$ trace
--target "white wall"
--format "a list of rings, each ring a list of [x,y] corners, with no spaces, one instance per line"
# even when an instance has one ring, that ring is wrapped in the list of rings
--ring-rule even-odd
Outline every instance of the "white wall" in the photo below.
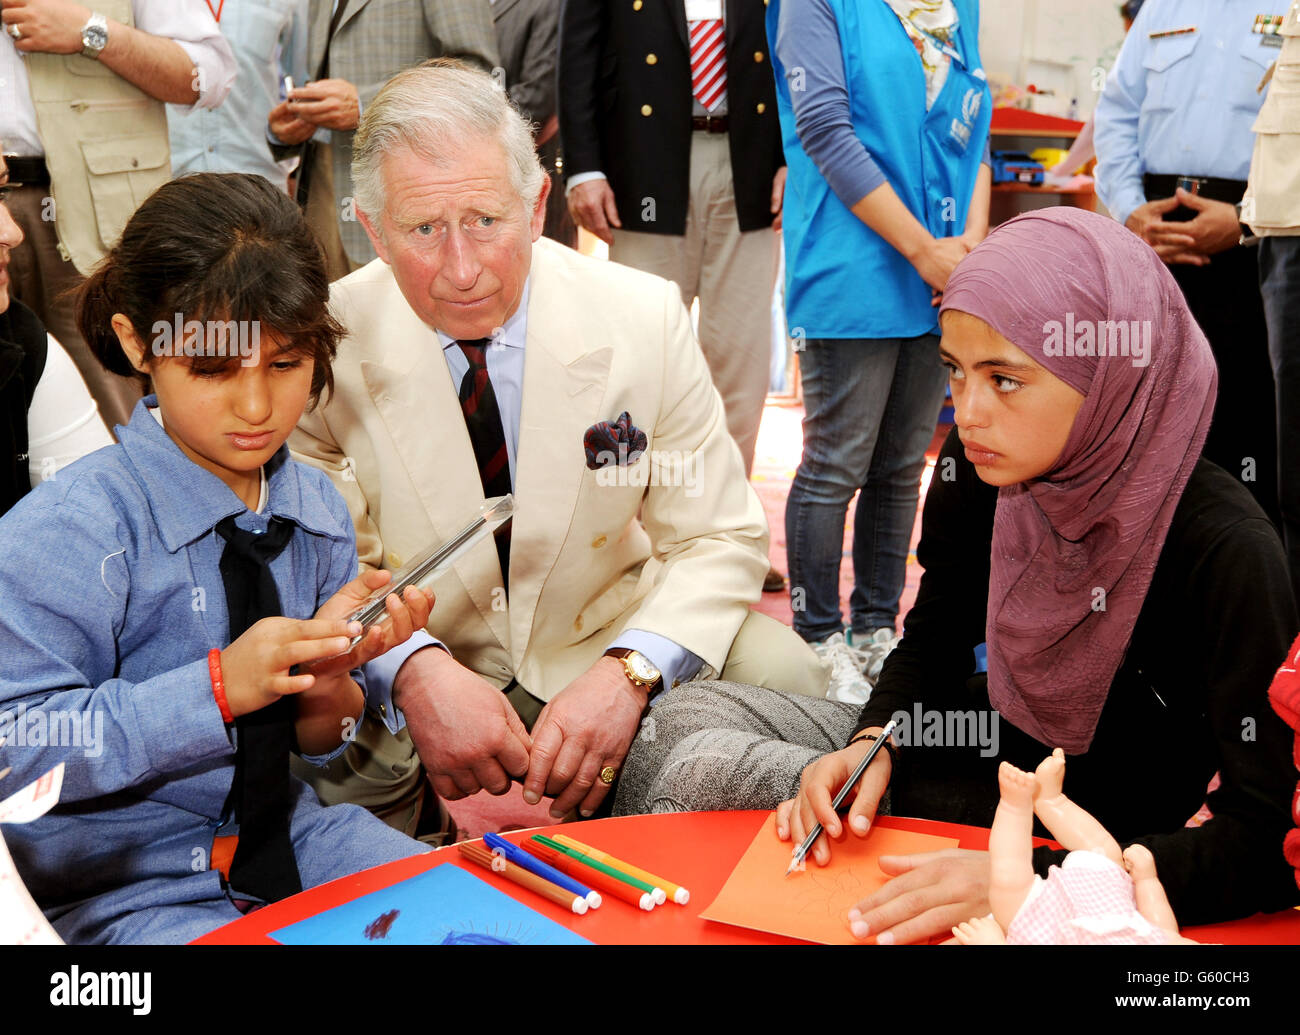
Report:
[[[1064,115],[1072,97],[1078,100],[1079,119],[1086,119],[1093,109],[1105,74],[1112,65],[1123,38],[1123,25],[1119,13],[1119,0],[982,0],[980,7],[980,48],[982,61],[994,88],[1008,82],[1023,87],[1029,82],[1056,91],[1056,97],[1038,110]]]

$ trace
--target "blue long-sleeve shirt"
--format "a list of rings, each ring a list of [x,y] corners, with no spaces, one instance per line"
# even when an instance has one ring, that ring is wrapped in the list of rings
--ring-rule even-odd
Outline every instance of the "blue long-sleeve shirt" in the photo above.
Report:
[[[40,484],[0,520],[0,772],[11,769],[5,786],[19,788],[62,761],[65,765],[60,806],[36,822],[6,829],[15,859],[34,896],[48,909],[144,880],[189,874],[229,817],[223,812],[234,774],[235,743],[213,696],[207,652],[230,644],[220,558],[225,546],[214,526],[229,515],[241,529],[265,530],[272,515],[297,524],[287,547],[271,564],[284,616],[309,619],[358,569],[353,528],[345,503],[322,473],[289,460],[286,447],[267,463],[267,502],[261,513],[250,511],[224,483],[186,458],[146,408],[152,397],[138,403],[129,424],[119,428],[120,443],[94,452]],[[370,699],[377,689],[358,673]]]

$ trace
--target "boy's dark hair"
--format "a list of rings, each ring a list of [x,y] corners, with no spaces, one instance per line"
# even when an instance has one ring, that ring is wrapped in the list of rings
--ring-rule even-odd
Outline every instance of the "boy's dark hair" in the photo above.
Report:
[[[156,352],[150,348],[156,322],[172,326],[177,313],[185,320],[258,321],[259,331],[280,336],[290,351],[313,358],[312,402],[334,387],[331,364],[344,331],[328,310],[329,286],[321,248],[294,201],[260,175],[197,173],[164,183],[134,212],[120,239],[77,292],[78,329],[102,365],[114,373],[150,381],[131,365],[110,324],[114,313],[125,314],[146,350],[146,362],[154,363]],[[241,355],[195,355],[186,360],[199,373],[217,373],[241,362]]]

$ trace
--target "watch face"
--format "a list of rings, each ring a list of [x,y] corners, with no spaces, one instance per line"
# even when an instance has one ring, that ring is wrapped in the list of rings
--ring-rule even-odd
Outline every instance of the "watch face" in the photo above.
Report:
[[[107,45],[107,32],[104,27],[97,25],[88,25],[83,31],[82,36],[83,48],[99,51]]]
[[[625,658],[629,668],[636,679],[647,684],[654,683],[662,677],[660,671],[642,655],[634,651]]]

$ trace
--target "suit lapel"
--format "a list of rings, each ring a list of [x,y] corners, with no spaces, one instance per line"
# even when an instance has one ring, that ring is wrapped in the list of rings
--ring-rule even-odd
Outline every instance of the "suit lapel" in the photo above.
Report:
[[[438,337],[403,304],[401,321],[406,325],[395,329],[391,339],[418,343],[413,362],[388,364],[363,360],[360,366],[365,386],[380,415],[439,541],[451,537],[470,520],[483,497],[480,478],[456,393],[452,385]],[[480,543],[455,565],[452,575],[459,579],[479,612],[503,647],[509,649],[509,633],[506,614],[493,608],[493,589],[501,584],[499,562],[491,540]]]
[[[685,0],[661,0],[666,3],[671,17],[683,42],[687,49],[688,57],[690,48],[689,37],[685,12]]]
[[[370,0],[348,0],[348,6],[343,15],[335,31],[336,36],[366,5]]]
[[[519,663],[528,640],[539,598],[564,543],[581,490],[585,467],[583,436],[589,426],[608,415],[600,413],[614,351],[609,347],[591,349],[569,304],[577,297],[578,285],[567,283],[546,254],[550,242],[540,241],[534,244],[525,353],[524,385],[515,484],[517,507],[511,542],[510,642],[516,646],[515,664]]]
[[[492,14],[494,22],[499,22],[502,17],[514,6],[520,1],[518,0],[496,0],[492,5]]]

